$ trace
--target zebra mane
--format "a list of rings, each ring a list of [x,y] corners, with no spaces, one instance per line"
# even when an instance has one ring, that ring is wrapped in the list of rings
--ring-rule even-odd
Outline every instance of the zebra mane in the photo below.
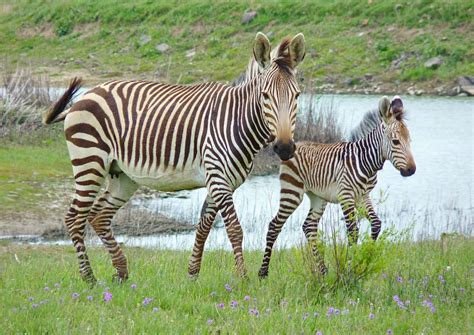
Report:
[[[363,138],[367,135],[374,129],[382,122],[382,117],[378,109],[373,109],[373,110],[366,112],[362,120],[351,132],[349,136],[349,141],[353,142],[359,140]]]

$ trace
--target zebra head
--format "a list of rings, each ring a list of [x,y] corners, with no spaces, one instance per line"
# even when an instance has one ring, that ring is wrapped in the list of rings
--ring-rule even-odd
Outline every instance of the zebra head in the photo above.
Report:
[[[276,56],[270,57],[271,49],[269,39],[262,33],[258,33],[256,37],[253,51],[255,60],[262,71],[260,75],[261,83],[259,100],[260,98],[263,113],[265,120],[270,131],[270,137],[269,142],[273,142],[273,151],[284,161],[292,158],[296,147],[293,138],[296,119],[297,99],[300,92],[295,76],[295,68],[303,59],[305,55],[305,42],[303,34],[299,33],[291,39],[284,39],[278,48]]]
[[[416,170],[416,166],[410,144],[410,136],[409,131],[403,119],[404,115],[403,106],[403,102],[399,96],[394,96],[391,100],[385,96],[380,99],[379,108],[385,126],[384,135],[384,141],[385,155],[392,163],[395,168],[400,171],[400,174],[405,177],[413,175]]]

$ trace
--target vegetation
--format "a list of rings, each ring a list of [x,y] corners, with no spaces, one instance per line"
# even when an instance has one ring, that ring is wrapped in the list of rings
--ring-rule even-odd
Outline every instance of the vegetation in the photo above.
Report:
[[[64,78],[77,74],[84,76],[91,83],[111,78],[143,77],[185,83],[209,80],[230,81],[243,71],[251,54],[252,41],[257,31],[268,32],[274,44],[284,37],[301,31],[305,33],[307,44],[307,56],[301,67],[301,75],[306,79],[302,84],[311,89],[324,83],[339,87],[347,85],[368,86],[378,83],[387,83],[394,90],[413,84],[429,87],[442,84],[450,85],[457,76],[473,74],[474,70],[474,53],[470,46],[474,44],[472,16],[474,8],[470,1],[457,0],[445,1],[440,0],[336,1],[273,2],[263,1],[188,1],[178,2],[141,0],[132,2],[107,0],[93,3],[82,0],[48,1],[5,0],[0,7],[0,55],[6,59],[7,68],[32,64],[41,72],[48,74],[64,85]],[[423,62],[434,56],[442,57],[443,63],[438,69],[426,69]],[[257,16],[246,25],[241,22],[243,14],[249,10],[256,10]],[[162,52],[157,51],[156,46],[165,42],[170,48]]]
[[[329,276],[321,277],[312,273],[307,251],[297,248],[275,252],[268,280],[258,280],[256,273],[261,261],[262,252],[245,252],[250,273],[248,279],[241,280],[233,276],[233,257],[229,251],[210,251],[205,254],[201,275],[197,281],[188,280],[186,269],[190,252],[126,248],[131,270],[130,280],[121,286],[110,280],[113,271],[108,255],[104,249],[89,248],[92,263],[100,281],[96,287],[90,288],[80,280],[75,253],[71,247],[45,246],[27,246],[4,244],[0,246],[0,261],[2,265],[2,274],[0,278],[0,293],[2,297],[0,327],[7,333],[182,333],[296,333],[313,334],[318,331],[323,334],[359,333],[370,334],[445,333],[466,334],[473,333],[471,276],[474,247],[472,239],[450,236],[441,241],[428,241],[415,243],[399,240],[394,241],[366,242],[359,246],[345,258],[330,245],[326,245],[326,258],[329,263]],[[346,265],[337,267],[336,262]]]

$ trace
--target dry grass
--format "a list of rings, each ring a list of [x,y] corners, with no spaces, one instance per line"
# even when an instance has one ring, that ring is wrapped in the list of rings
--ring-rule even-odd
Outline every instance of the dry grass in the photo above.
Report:
[[[40,75],[34,75],[30,68],[18,69],[14,72],[5,74],[3,80],[0,90],[0,138],[8,136],[15,132],[24,133],[28,133],[37,129],[41,126],[41,111],[52,103],[50,92],[50,81],[48,76]]]

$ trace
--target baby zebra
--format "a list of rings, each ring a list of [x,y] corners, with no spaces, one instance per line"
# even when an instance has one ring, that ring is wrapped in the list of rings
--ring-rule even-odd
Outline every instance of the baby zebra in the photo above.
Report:
[[[381,222],[375,212],[368,193],[376,186],[377,171],[381,170],[385,161],[390,160],[395,168],[405,177],[415,174],[416,167],[410,146],[410,137],[408,129],[404,121],[403,103],[398,95],[391,100],[386,97],[381,98],[378,110],[367,113],[359,127],[352,132],[351,142],[341,142],[330,144],[323,144],[308,142],[298,143],[294,158],[282,163],[280,171],[281,193],[278,213],[270,223],[267,235],[266,248],[259,276],[265,278],[268,274],[268,269],[273,246],[285,222],[301,203],[305,193],[310,199],[311,207],[303,226],[304,233],[318,262],[320,272],[326,273],[327,269],[316,245],[318,223],[328,202],[341,204],[348,232],[349,244],[357,242],[358,230],[355,214],[356,203],[365,206],[371,226],[372,239],[377,240],[381,227]]]

